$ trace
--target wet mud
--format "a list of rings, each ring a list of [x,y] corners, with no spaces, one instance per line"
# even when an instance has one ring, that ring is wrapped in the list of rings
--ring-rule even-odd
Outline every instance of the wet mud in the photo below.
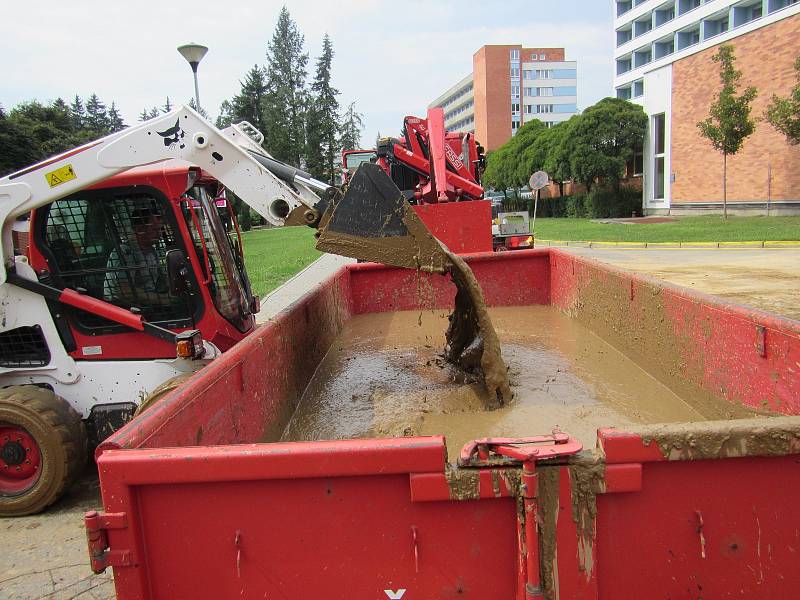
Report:
[[[489,308],[499,344],[507,363],[513,401],[495,410],[487,410],[487,389],[467,378],[442,357],[448,311],[410,311],[361,315],[349,321],[317,369],[281,439],[288,441],[445,434],[452,462],[463,445],[474,438],[492,436],[527,436],[548,433],[556,426],[581,440],[586,448],[595,447],[596,428],[727,419],[731,417],[728,402],[680,397],[615,348],[577,322],[550,306]]]

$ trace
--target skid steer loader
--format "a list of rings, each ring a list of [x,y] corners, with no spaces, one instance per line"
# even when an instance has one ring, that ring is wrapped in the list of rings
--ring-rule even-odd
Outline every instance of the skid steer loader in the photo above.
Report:
[[[319,248],[367,260],[443,273],[450,263],[441,246],[412,212],[392,181],[373,164],[356,174],[343,199],[337,189],[271,157],[260,147],[264,137],[247,122],[219,131],[190,108],[184,107],[72,150],[0,179],[0,222],[2,226],[0,296],[0,516],[16,516],[40,512],[64,493],[85,465],[88,449],[129,421],[137,408],[162,394],[253,331],[259,302],[250,289],[236,220],[221,186],[230,190],[273,225],[300,224],[320,228]],[[27,248],[15,248],[13,233],[27,230]]]

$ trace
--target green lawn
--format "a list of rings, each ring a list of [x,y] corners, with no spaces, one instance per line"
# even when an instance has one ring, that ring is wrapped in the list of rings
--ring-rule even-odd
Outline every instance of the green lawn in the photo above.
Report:
[[[290,278],[321,255],[315,248],[315,230],[307,227],[282,227],[248,231],[242,234],[246,266],[255,295],[262,296],[271,291]]]
[[[706,242],[729,241],[771,241],[800,240],[800,217],[729,217],[727,221],[720,216],[700,216],[698,217],[684,217],[675,222],[651,224],[610,224],[596,223],[586,219],[548,218],[537,218],[535,237],[545,240],[615,241],[626,242]]]

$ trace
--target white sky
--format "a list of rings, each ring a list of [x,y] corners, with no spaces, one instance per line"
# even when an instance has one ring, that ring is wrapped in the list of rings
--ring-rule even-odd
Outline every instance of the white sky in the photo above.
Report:
[[[218,114],[220,103],[238,92],[240,79],[255,63],[264,64],[266,44],[271,37],[282,2],[273,0],[213,2],[198,0],[120,2],[116,0],[27,1],[7,0],[3,7],[4,34],[0,37],[0,102],[7,110],[23,100],[83,97],[95,92],[108,104],[115,100],[128,124],[134,123],[143,108],[163,104],[167,95],[174,102],[187,102],[193,94],[191,71],[175,47],[188,42],[201,43],[211,48],[199,68],[201,103],[213,118]],[[612,3],[607,0],[495,0],[426,1],[340,0],[336,1],[292,0],[285,2],[304,36],[311,74],[326,31],[334,44],[334,83],[340,90],[342,107],[353,99],[365,117],[364,145],[372,145],[378,131],[383,135],[397,134],[405,114],[424,116],[428,102],[471,71],[473,52],[486,43],[566,47],[567,60],[579,60],[579,108],[583,108],[612,93]]]

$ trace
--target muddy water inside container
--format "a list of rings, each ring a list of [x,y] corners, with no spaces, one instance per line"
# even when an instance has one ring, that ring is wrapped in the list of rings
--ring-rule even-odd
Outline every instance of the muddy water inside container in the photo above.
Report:
[[[454,460],[463,444],[475,438],[493,436],[527,436],[548,433],[556,426],[580,439],[586,447],[594,447],[597,427],[733,418],[733,409],[728,403],[681,398],[610,345],[573,320],[549,306],[489,309],[508,365],[514,400],[507,406],[487,412],[481,386],[461,382],[457,373],[439,355],[446,327],[447,311],[412,311],[361,315],[349,321],[320,365],[283,434],[283,440],[312,440],[442,434],[446,436],[449,456]]]

